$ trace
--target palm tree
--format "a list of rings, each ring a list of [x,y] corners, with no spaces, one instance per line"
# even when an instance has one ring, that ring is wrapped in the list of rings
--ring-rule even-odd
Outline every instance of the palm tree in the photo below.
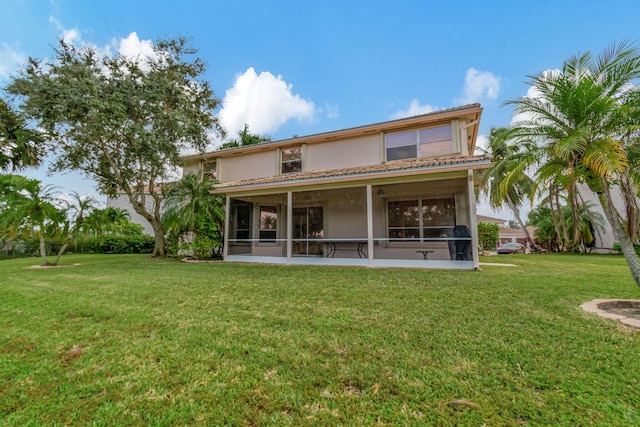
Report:
[[[167,230],[182,239],[191,239],[191,249],[195,251],[197,256],[202,255],[220,244],[220,233],[224,217],[223,200],[221,196],[209,194],[214,187],[214,181],[207,179],[202,179],[194,174],[187,174],[178,182],[173,184],[169,190],[165,203],[166,209],[163,220]],[[194,249],[198,246],[203,246],[202,251]]]
[[[70,206],[70,210],[73,214],[73,231],[75,236],[82,234],[86,234],[85,220],[94,210],[98,208],[99,202],[92,196],[82,196],[73,190],[71,193],[72,199]]]
[[[494,164],[485,172],[481,184],[481,188],[485,196],[487,196],[491,207],[495,209],[500,208],[506,204],[513,213],[516,220],[530,242],[533,241],[520,215],[520,207],[525,199],[532,193],[534,186],[533,180],[522,170],[516,174],[514,170],[520,164],[519,160],[522,154],[520,147],[509,140],[509,130],[505,128],[492,128],[489,137],[489,145],[485,151],[493,156]]]
[[[574,224],[578,224],[579,211],[576,203],[575,186],[577,182],[586,182],[598,195],[608,221],[613,228],[636,284],[640,285],[640,262],[634,250],[632,240],[626,231],[613,204],[611,191],[625,175],[630,176],[635,172],[630,170],[630,135],[637,133],[637,122],[633,122],[630,117],[637,118],[640,110],[640,89],[633,86],[633,82],[640,77],[640,52],[634,44],[625,41],[606,50],[595,58],[590,52],[570,57],[564,63],[561,71],[546,71],[530,77],[530,84],[537,89],[539,96],[526,96],[506,103],[515,106],[515,113],[528,117],[515,125],[511,135],[518,142],[536,145],[535,155],[525,158],[521,168],[544,165],[549,162],[562,165],[562,173],[567,181],[568,196]],[[573,234],[578,233],[579,227],[573,227]],[[636,183],[633,190],[636,196],[638,188]]]
[[[40,181],[13,176],[6,184],[5,190],[10,188],[10,191],[2,191],[2,206],[1,225],[3,229],[13,229],[24,234],[30,233],[38,237],[40,253],[42,260],[42,265],[51,265],[57,263],[66,246],[61,249],[55,263],[48,264],[46,250],[46,237],[57,236],[66,239],[69,231],[69,223],[66,217],[66,210],[60,206],[60,201],[57,197],[56,187],[50,185],[42,186]]]

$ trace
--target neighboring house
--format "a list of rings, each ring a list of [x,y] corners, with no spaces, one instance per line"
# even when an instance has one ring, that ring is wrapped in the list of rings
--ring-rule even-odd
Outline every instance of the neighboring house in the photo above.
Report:
[[[590,189],[587,184],[578,183],[578,192],[583,201],[588,204],[590,210],[594,212],[600,220],[595,219],[593,224],[595,241],[594,246],[591,252],[609,253],[615,242],[617,242],[617,238],[612,228],[607,219],[597,194]],[[624,197],[618,188],[614,186],[611,190],[612,198],[616,209],[622,218],[626,218],[626,214],[624,201]]]
[[[491,165],[491,156],[473,155],[482,110],[479,103],[418,116],[313,135],[183,157],[185,172],[205,173],[220,181],[213,193],[226,195],[224,261],[285,264],[352,265],[376,267],[396,266],[430,268],[478,268],[478,263],[475,191],[480,183],[479,174]]]
[[[527,249],[531,249],[531,243],[527,238],[523,230],[518,228],[512,228],[505,226],[508,220],[481,215],[477,215],[477,222],[491,223],[499,225],[499,236],[497,246],[500,246],[506,243],[522,243]],[[526,229],[533,238],[535,231],[535,227],[530,226]]]
[[[141,225],[143,228],[143,234],[153,236],[154,232],[152,227],[146,219],[135,211],[129,200],[128,196],[123,192],[119,192],[115,198],[108,197],[107,199],[106,206],[126,210],[129,214],[129,220],[133,223]],[[149,195],[145,201],[146,207],[151,213],[155,207],[155,200]],[[145,193],[149,187],[145,186]],[[161,204],[161,211],[164,205]]]

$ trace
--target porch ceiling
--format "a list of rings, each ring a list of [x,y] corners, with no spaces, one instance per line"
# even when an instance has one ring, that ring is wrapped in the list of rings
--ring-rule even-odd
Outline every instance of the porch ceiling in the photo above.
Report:
[[[485,169],[490,166],[492,159],[491,155],[476,155],[472,156],[456,156],[426,159],[422,158],[391,161],[381,164],[340,169],[308,171],[240,181],[236,181],[218,184],[212,194],[222,194],[279,188],[280,189],[313,185],[334,184],[365,180],[380,180],[397,177],[408,177],[450,172],[457,172],[469,170]]]

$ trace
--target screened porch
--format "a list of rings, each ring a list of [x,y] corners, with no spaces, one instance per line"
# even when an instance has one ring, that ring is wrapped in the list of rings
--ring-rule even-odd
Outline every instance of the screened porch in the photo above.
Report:
[[[455,268],[470,269],[478,267],[477,236],[470,231],[475,229],[475,199],[471,174],[461,173],[454,177],[395,183],[363,183],[351,186],[334,186],[330,188],[291,188],[281,192],[234,194],[227,196],[224,252],[225,261],[317,265],[346,265],[380,267]]]

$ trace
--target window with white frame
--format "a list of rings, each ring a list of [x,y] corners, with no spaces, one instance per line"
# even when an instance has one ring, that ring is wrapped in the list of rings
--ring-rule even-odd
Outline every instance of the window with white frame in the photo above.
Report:
[[[450,124],[442,126],[432,127],[409,131],[385,134],[386,160],[394,160],[421,157],[435,157],[453,153],[453,149],[452,126]]]
[[[283,174],[299,172],[303,171],[302,170],[302,146],[289,148],[280,150],[281,162],[281,168],[280,172]]]
[[[268,242],[275,243],[278,236],[278,207],[271,205],[261,205],[259,209],[259,222],[258,226],[259,232],[259,242]]]
[[[424,239],[438,239],[450,235],[456,223],[455,208],[455,197],[440,198],[388,201],[388,234],[390,241],[420,241]]]
[[[205,177],[211,180],[217,180],[217,161],[215,160],[210,160],[212,161],[207,161],[202,163],[202,168],[201,172],[203,180]]]

